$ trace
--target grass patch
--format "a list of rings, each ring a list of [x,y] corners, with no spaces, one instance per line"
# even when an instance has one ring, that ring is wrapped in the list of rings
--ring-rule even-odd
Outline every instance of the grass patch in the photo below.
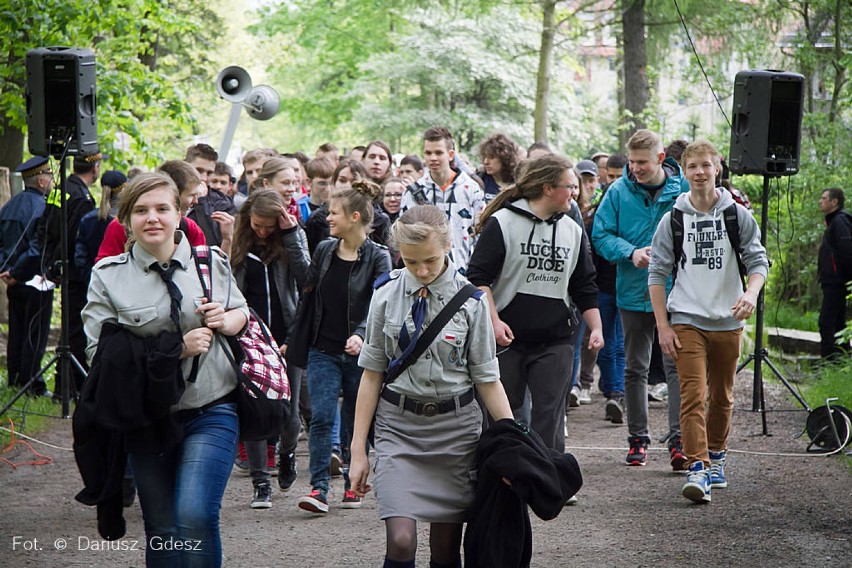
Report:
[[[831,404],[838,404],[852,410],[852,363],[846,361],[844,362],[824,365],[818,372],[817,379],[804,385],[802,392],[803,396],[810,406],[814,408],[825,405],[828,398],[838,398]],[[852,448],[850,444],[841,454],[852,474],[852,456],[845,456],[845,452]]]
[[[15,432],[33,436],[49,428],[56,418],[61,418],[61,406],[55,403],[48,397],[33,398],[24,394],[0,418],[0,427],[11,428],[10,419],[13,423]],[[7,386],[7,372],[5,366],[0,371],[2,379],[2,387],[0,387],[0,408],[5,407],[14,397],[20,389]],[[0,446],[5,447],[11,440],[11,433],[0,429]],[[54,372],[52,368],[46,375],[46,380],[49,390],[54,391]],[[72,403],[71,410],[74,408]]]
[[[814,332],[818,331],[818,312],[808,312],[790,304],[782,303],[774,303],[766,302],[765,309],[766,325],[770,327],[776,327]]]

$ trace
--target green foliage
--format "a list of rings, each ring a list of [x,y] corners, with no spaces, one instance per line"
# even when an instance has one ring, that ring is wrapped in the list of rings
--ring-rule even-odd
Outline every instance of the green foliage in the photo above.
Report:
[[[807,386],[803,393],[806,400],[811,407],[825,405],[827,398],[836,398],[840,399],[835,403],[852,409],[852,385],[850,385],[850,376],[852,376],[852,363],[848,361],[824,365],[820,368],[818,379]]]
[[[532,5],[495,6],[491,3],[443,3],[419,9],[416,2],[347,2],[342,4],[303,0],[267,9],[261,24],[253,28],[262,37],[273,37],[281,42],[281,55],[289,62],[273,70],[282,85],[282,103],[292,123],[302,126],[311,145],[329,139],[367,140],[379,136],[401,150],[417,150],[423,130],[433,124],[445,124],[455,133],[460,150],[469,151],[493,130],[501,130],[524,144],[532,142],[532,117],[540,35],[540,14]],[[590,143],[581,126],[582,116],[569,81],[575,68],[566,52],[561,52],[555,63],[551,86],[550,123],[554,146],[580,150]],[[566,15],[566,30],[572,30],[570,15]],[[298,83],[284,79],[296,76],[304,79]]]
[[[100,148],[114,154],[114,165],[127,165],[131,154],[150,164],[163,158],[157,149],[170,137],[191,127],[195,120],[182,82],[188,79],[211,78],[205,48],[215,40],[215,27],[220,19],[200,0],[169,1],[147,0],[75,0],[7,0],[7,7],[0,11],[0,108],[10,120],[12,127],[25,130],[26,120],[23,98],[25,83],[25,54],[34,47],[61,45],[94,49],[97,58],[99,142]],[[113,152],[119,132],[129,137],[129,153]]]

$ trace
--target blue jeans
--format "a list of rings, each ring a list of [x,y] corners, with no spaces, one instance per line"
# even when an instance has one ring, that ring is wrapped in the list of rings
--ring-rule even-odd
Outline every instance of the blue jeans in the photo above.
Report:
[[[607,399],[624,395],[625,356],[623,331],[621,318],[616,303],[616,296],[602,292],[598,292],[598,302],[602,323],[602,328],[605,345],[598,355],[598,364],[600,371],[600,378],[599,387]]]
[[[238,436],[238,422],[235,403],[217,405],[184,419],[184,438],[177,447],[163,454],[130,454],[131,461],[143,514],[146,536],[146,565],[159,567],[220,566],[222,557],[219,523],[221,501],[230,475]]]
[[[327,492],[329,488],[331,454],[332,450],[332,431],[337,409],[338,396],[342,387],[343,395],[343,405],[341,411],[341,428],[343,435],[343,443],[348,445],[349,441],[346,437],[351,436],[354,426],[355,403],[360,382],[362,370],[357,364],[357,357],[346,354],[332,355],[316,349],[310,349],[308,354],[307,381],[311,404],[311,417],[309,433],[310,468],[312,488]],[[349,488],[348,473],[344,471],[346,488]]]

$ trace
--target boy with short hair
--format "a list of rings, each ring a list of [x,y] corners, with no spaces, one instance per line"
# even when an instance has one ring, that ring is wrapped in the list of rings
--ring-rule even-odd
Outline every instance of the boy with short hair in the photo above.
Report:
[[[720,166],[718,150],[710,143],[701,139],[687,146],[681,157],[690,191],[678,197],[672,211],[663,216],[653,237],[648,282],[662,352],[675,360],[680,380],[682,441],[689,474],[681,492],[685,497],[697,503],[711,502],[711,487],[728,487],[724,469],[733,407],[733,386],[744,323],[753,313],[769,266],[756,221],[746,209],[735,203],[729,192],[714,185]],[[670,274],[674,275],[673,286],[667,300],[665,286]],[[748,277],[747,288],[743,289],[740,260]]]
[[[452,165],[455,155],[454,140],[449,130],[443,127],[431,127],[424,134],[424,159],[427,170],[421,178],[408,187],[402,198],[401,212],[420,204],[433,204],[444,210],[448,217],[452,238],[450,256],[461,274],[465,274],[474,244],[473,228],[485,206],[483,189],[468,175]]]
[[[328,200],[331,189],[331,181],[336,165],[326,158],[316,158],[309,161],[305,167],[310,188],[310,193],[297,200],[301,219],[306,223],[311,214],[323,206]]]
[[[660,136],[648,129],[637,130],[628,142],[628,164],[623,176],[614,181],[608,189],[596,211],[592,233],[593,245],[599,256],[617,265],[616,298],[623,326],[625,358],[625,407],[627,418],[629,451],[624,463],[630,466],[644,466],[647,461],[647,449],[650,442],[647,389],[654,332],[654,314],[648,294],[648,268],[652,238],[659,221],[672,207],[677,196],[689,190],[677,161],[665,157]],[[679,416],[680,403],[677,373],[673,361],[664,357],[664,364],[669,393],[668,400],[668,431],[666,438],[672,471],[683,471],[687,462],[681,448]]]

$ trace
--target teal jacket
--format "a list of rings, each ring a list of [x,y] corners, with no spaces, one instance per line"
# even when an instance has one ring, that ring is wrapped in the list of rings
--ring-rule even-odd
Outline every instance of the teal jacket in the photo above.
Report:
[[[616,288],[616,300],[618,307],[625,310],[651,313],[652,309],[648,289],[648,268],[636,269],[629,257],[635,249],[650,246],[656,229],[663,215],[672,209],[678,195],[688,191],[689,187],[677,162],[667,157],[663,164],[667,179],[656,201],[652,201],[647,193],[636,181],[626,165],[622,176],[609,187],[596,211],[592,232],[592,240],[597,254],[607,260],[616,264],[617,269]],[[669,278],[667,293],[671,287],[671,282]]]

